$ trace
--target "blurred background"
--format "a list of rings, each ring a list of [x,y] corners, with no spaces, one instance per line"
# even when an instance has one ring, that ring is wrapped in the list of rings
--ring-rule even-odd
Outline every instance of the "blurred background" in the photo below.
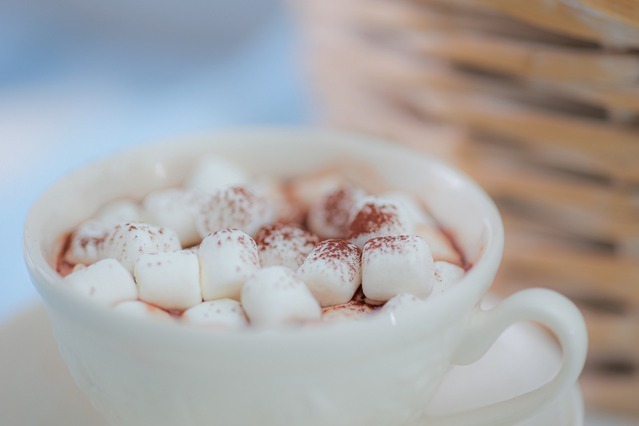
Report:
[[[518,2],[503,0],[289,0],[183,1],[1,0],[0,5],[0,206],[4,220],[0,228],[0,263],[5,271],[0,293],[0,325],[38,300],[28,278],[20,250],[23,220],[32,201],[54,180],[88,161],[135,144],[229,126],[320,124],[383,136],[437,156],[461,168],[480,182],[498,202],[507,227],[506,255],[496,288],[504,296],[527,286],[545,286],[564,293],[578,303],[588,322],[591,347],[582,385],[589,408],[636,416],[639,410],[639,1],[561,0]],[[639,424],[635,417],[615,422],[609,417],[596,424]]]
[[[187,6],[181,1],[119,0],[112,2],[69,0],[1,0],[0,5],[0,203],[4,220],[0,230],[0,257],[5,274],[0,296],[0,321],[5,320],[38,298],[30,285],[20,251],[22,224],[31,203],[40,192],[61,175],[91,160],[131,145],[188,133],[197,133],[227,126],[304,123],[309,115],[302,77],[297,71],[292,22],[281,4],[273,0],[244,0],[229,2],[190,0]]]

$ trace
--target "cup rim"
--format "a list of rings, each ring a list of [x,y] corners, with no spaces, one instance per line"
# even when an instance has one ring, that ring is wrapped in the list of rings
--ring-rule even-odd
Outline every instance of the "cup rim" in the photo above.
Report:
[[[81,325],[98,329],[108,334],[138,339],[142,335],[149,341],[164,347],[168,338],[177,345],[186,344],[193,346],[210,347],[211,342],[224,342],[230,344],[246,344],[258,342],[281,345],[315,342],[322,344],[327,340],[341,340],[345,343],[353,341],[352,337],[372,331],[379,335],[387,334],[401,340],[418,333],[427,333],[451,321],[472,306],[477,304],[492,282],[501,261],[504,241],[503,223],[494,202],[480,186],[463,173],[420,151],[373,137],[324,129],[279,127],[251,127],[212,132],[200,135],[174,138],[158,143],[150,143],[124,150],[88,164],[68,174],[48,187],[32,205],[25,221],[23,237],[23,254],[33,284],[42,297],[48,312],[62,313],[68,320],[82,318]],[[265,330],[253,328],[232,331],[203,329],[150,321],[134,320],[113,313],[111,308],[89,303],[81,296],[60,285],[62,278],[50,265],[43,255],[41,242],[36,234],[42,225],[42,210],[46,210],[50,196],[53,192],[62,190],[71,182],[96,167],[103,167],[125,156],[140,155],[150,150],[173,148],[186,143],[210,145],[213,153],[215,141],[225,140],[262,139],[280,137],[302,141],[308,137],[321,138],[338,146],[343,143],[354,144],[383,152],[401,152],[429,164],[429,168],[454,180],[464,191],[468,191],[481,205],[485,223],[489,231],[482,255],[457,285],[438,297],[436,303],[432,303],[432,298],[425,300],[429,307],[422,310],[406,312],[398,322],[393,315],[373,315],[363,320],[321,324],[317,326],[287,327]],[[467,285],[474,281],[487,281],[485,285]]]

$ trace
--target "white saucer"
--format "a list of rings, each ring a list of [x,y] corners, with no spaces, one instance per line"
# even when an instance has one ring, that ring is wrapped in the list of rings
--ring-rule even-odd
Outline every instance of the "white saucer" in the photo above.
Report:
[[[77,389],[59,355],[43,307],[38,307],[23,312],[0,327],[0,410],[4,425],[29,425],[102,426],[106,425],[87,400]],[[439,415],[486,404],[512,396],[514,392],[526,392],[547,381],[555,372],[559,363],[559,352],[553,341],[536,326],[522,324],[510,328],[482,360],[470,366],[452,368],[429,409],[431,415]],[[550,425],[559,426],[583,426],[583,403],[579,389],[576,385],[569,393],[561,397],[546,409],[520,424],[520,426]]]

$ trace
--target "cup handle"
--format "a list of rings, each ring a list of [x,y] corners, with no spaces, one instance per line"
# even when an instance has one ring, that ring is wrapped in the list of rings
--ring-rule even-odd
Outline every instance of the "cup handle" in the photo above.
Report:
[[[521,291],[509,297],[490,310],[483,310],[478,308],[472,319],[465,337],[453,356],[453,364],[466,365],[474,362],[481,358],[508,327],[520,321],[535,321],[547,327],[554,333],[560,344],[563,353],[561,367],[555,377],[541,387],[522,395],[486,406],[441,417],[430,418],[427,424],[439,426],[467,425],[482,426],[510,425],[525,419],[544,406],[575,384],[583,368],[587,350],[587,332],[583,317],[575,305],[559,293],[545,289],[536,288]]]

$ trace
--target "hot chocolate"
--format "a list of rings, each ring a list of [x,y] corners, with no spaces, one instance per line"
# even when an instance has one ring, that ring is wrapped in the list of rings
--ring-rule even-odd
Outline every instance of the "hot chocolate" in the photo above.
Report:
[[[369,139],[317,130],[254,129],[148,146],[95,163],[54,184],[36,202],[25,223],[25,259],[34,284],[43,298],[59,349],[79,387],[104,414],[109,423],[125,426],[172,426],[178,424],[231,424],[271,426],[344,424],[373,426],[435,424],[514,424],[574,385],[583,365],[587,341],[583,320],[574,306],[559,294],[537,288],[515,294],[490,311],[480,310],[480,301],[489,289],[503,255],[503,229],[497,208],[479,187],[462,174],[415,151]],[[425,410],[450,366],[476,362],[506,328],[519,321],[537,321],[555,333],[563,351],[562,364],[554,379],[529,393],[445,418],[432,418]],[[282,265],[261,266],[259,248],[250,229],[217,229],[203,237],[195,226],[200,203],[172,202],[167,194],[164,203],[144,200],[153,191],[193,191],[195,200],[232,187],[242,187],[267,200],[275,222],[297,226],[320,238],[296,272]],[[364,190],[350,199],[354,210],[369,196],[397,204],[413,234],[427,243],[432,260],[420,242],[405,248],[419,263],[402,263],[392,275],[385,271],[405,258],[377,253],[364,263],[358,247],[345,231],[359,211],[347,212],[336,224],[340,234],[330,235],[310,224],[309,209],[343,184]],[[123,233],[120,248],[135,260],[132,272],[112,256],[118,252],[106,246],[116,227],[128,231],[126,223],[137,228],[138,235]],[[239,171],[230,182],[227,173],[233,166],[218,159],[195,179],[197,161],[213,151],[262,176]],[[392,280],[368,283],[376,290],[394,289],[381,295],[366,294],[370,262]],[[69,231],[71,235],[62,257],[67,279],[51,268]],[[469,267],[438,225],[450,230],[473,264]],[[94,250],[83,253],[94,258],[80,262],[66,254],[91,242]],[[168,228],[177,234],[181,249],[157,253],[168,244]],[[433,275],[423,289],[415,265],[426,265]],[[93,235],[80,230],[87,219],[95,221]],[[374,235],[378,238],[403,238],[399,235]],[[192,277],[176,283],[173,277]]]
[[[254,177],[221,158],[206,158],[194,170],[183,186],[151,192],[142,201],[118,200],[107,203],[90,219],[81,224],[68,236],[57,265],[58,272],[65,277],[63,283],[83,293],[94,302],[116,307],[119,313],[158,319],[164,311],[181,323],[219,328],[262,327],[364,318],[376,312],[390,312],[440,294],[460,280],[469,266],[452,240],[437,224],[420,201],[408,193],[398,192],[374,194],[341,177],[338,173],[309,175],[283,180],[261,177]]]

